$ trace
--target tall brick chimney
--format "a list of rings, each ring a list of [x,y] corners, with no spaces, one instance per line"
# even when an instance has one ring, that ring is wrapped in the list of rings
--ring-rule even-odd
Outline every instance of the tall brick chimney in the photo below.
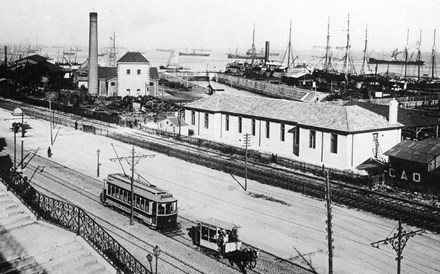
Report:
[[[98,95],[98,37],[97,16],[97,12],[91,12],[90,15],[89,43],[89,58],[88,87],[88,91],[90,95]]]

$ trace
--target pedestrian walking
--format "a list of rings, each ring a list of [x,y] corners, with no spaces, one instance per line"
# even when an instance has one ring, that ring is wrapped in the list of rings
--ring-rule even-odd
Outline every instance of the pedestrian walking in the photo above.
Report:
[[[51,148],[49,147],[48,146],[47,154],[50,159],[52,155],[52,153]]]
[[[75,122],[75,130],[77,130],[78,126],[78,124],[76,120]]]

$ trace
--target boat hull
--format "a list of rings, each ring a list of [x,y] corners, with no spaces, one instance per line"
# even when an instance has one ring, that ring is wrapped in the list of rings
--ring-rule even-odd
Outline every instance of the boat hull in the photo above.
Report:
[[[382,64],[401,65],[423,65],[426,63],[422,60],[411,61],[397,60],[386,60],[371,58],[369,58],[368,63],[371,64]]]

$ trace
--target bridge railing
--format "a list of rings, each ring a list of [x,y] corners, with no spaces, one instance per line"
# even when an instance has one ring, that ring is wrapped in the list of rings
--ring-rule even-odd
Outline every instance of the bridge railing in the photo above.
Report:
[[[76,206],[40,193],[29,184],[26,177],[24,177],[19,173],[8,171],[1,169],[1,178],[6,185],[8,189],[12,191],[37,217],[73,232],[80,236],[90,244],[105,259],[120,272],[127,273],[149,274],[151,272],[144,266],[118,242],[101,226],[86,212],[81,208]]]

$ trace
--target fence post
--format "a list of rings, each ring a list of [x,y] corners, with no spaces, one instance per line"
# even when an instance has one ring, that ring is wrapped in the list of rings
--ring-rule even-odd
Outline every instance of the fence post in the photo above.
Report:
[[[80,235],[80,224],[81,226],[80,219],[80,214],[82,210],[81,209],[77,207],[78,209],[78,221],[77,219],[78,224],[77,233],[75,234]]]

